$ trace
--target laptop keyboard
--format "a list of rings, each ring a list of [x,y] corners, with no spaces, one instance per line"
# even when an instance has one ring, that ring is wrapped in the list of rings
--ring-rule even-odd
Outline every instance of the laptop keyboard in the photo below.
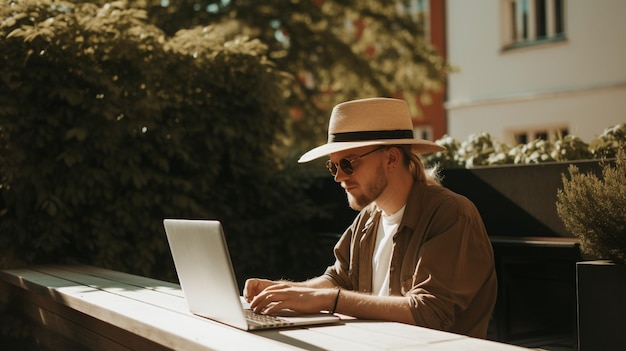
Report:
[[[293,323],[279,317],[270,315],[265,315],[256,313],[251,310],[245,310],[246,318],[252,324],[261,326],[266,327],[277,327],[288,326],[293,325]]]

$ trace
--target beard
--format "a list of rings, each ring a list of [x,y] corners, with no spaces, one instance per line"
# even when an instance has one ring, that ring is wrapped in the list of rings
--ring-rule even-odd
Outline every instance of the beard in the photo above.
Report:
[[[376,170],[375,177],[363,187],[363,192],[359,194],[354,195],[348,192],[347,193],[348,203],[351,208],[357,211],[361,210],[377,199],[380,196],[387,186],[388,182],[383,166],[379,164]]]

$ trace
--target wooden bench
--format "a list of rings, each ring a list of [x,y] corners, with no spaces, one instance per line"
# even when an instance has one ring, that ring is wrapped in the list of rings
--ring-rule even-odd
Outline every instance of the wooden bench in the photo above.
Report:
[[[448,350],[527,350],[520,347],[397,323],[348,319],[337,325],[250,332],[242,331],[189,313],[184,296],[179,285],[129,274],[88,266],[37,266],[25,268],[0,271],[0,289],[10,294],[12,301],[31,319],[36,322],[38,339],[50,349],[113,350],[292,350],[369,350],[392,349]]]

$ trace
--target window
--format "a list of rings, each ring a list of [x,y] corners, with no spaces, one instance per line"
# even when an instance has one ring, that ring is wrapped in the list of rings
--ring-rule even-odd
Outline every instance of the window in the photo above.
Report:
[[[547,42],[548,41],[561,40],[565,38],[564,25],[564,4],[565,0],[501,0],[502,3],[503,43],[504,48],[512,48]]]
[[[568,127],[561,125],[555,126],[539,126],[522,129],[510,130],[506,133],[511,136],[513,140],[515,145],[522,144],[526,144],[534,140],[539,139],[553,142],[557,140],[561,139],[569,134],[569,130]]]
[[[546,26],[547,28],[546,17],[546,0],[536,0],[535,13],[536,37],[538,39],[542,39],[547,37],[547,31]]]

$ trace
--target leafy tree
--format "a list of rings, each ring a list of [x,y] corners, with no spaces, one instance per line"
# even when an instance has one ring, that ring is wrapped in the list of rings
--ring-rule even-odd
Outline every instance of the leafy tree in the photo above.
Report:
[[[291,126],[287,151],[296,156],[313,146],[325,141],[328,116],[331,108],[338,102],[356,98],[376,96],[398,96],[406,98],[415,114],[419,109],[415,99],[439,88],[449,68],[443,59],[424,37],[423,20],[406,10],[410,1],[346,0],[303,0],[295,1],[273,0],[127,0],[130,6],[147,10],[149,21],[169,35],[174,35],[178,30],[213,24],[226,25],[235,32],[259,40],[268,46],[268,57],[282,70],[290,73],[295,79],[282,93],[291,115],[289,122]]]

